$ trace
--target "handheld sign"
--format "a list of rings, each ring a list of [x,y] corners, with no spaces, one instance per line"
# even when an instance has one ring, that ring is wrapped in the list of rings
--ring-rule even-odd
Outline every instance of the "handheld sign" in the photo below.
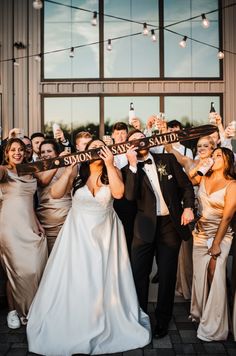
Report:
[[[121,143],[108,146],[113,154],[114,155],[122,154],[127,152],[131,145],[138,147],[138,150],[143,149],[148,149],[152,147],[168,144],[180,141],[190,140],[211,134],[217,130],[216,126],[212,125],[203,125],[197,127],[185,129],[175,132],[169,132],[162,134],[155,135]],[[44,160],[40,160],[35,162],[16,165],[17,172],[19,176],[30,174],[57,168],[69,166],[73,163],[78,163],[100,159],[100,148],[97,148],[75,153],[59,157]]]

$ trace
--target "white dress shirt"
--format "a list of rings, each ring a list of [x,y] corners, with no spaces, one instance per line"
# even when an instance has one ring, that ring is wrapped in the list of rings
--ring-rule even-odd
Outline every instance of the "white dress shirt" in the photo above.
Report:
[[[169,215],[169,211],[164,199],[160,188],[159,179],[158,177],[156,165],[153,158],[151,154],[150,154],[144,159],[150,159],[152,160],[152,164],[145,164],[143,168],[142,168],[146,174],[149,180],[154,192],[156,199],[156,212],[157,216],[164,216]],[[138,171],[133,167],[131,166],[129,167],[134,174]],[[143,161],[138,161],[141,162]]]

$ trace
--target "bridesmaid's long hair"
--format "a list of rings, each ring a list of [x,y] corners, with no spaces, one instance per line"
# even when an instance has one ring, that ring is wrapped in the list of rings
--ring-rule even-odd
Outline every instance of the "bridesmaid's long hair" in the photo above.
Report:
[[[217,150],[221,150],[225,164],[225,168],[223,174],[226,179],[236,179],[235,161],[234,154],[231,150],[225,147],[216,147],[213,152]]]
[[[4,149],[3,165],[8,165],[9,163],[9,158],[8,154],[10,150],[13,143],[19,143],[24,152],[24,157],[22,163],[27,163],[26,156],[26,147],[24,143],[21,139],[17,138],[10,138],[7,142]]]
[[[74,195],[76,191],[77,190],[83,187],[86,183],[91,173],[90,169],[90,165],[91,161],[87,161],[82,163],[81,164],[79,174],[74,180],[72,190],[72,195]],[[102,171],[98,178],[99,179],[100,178],[102,184],[104,185],[108,185],[109,183],[107,171],[106,167],[104,162],[102,160],[103,164]],[[100,141],[104,143],[104,141],[100,139],[94,139],[90,141],[89,141],[85,148],[87,151],[92,143],[92,142],[96,141]]]

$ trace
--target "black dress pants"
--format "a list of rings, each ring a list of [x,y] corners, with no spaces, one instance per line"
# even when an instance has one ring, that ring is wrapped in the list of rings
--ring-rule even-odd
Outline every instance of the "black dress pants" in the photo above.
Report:
[[[155,254],[157,255],[158,265],[159,283],[156,310],[157,325],[163,328],[167,328],[172,316],[175,291],[176,277],[178,261],[178,256],[181,243],[181,237],[177,232],[171,220],[169,215],[167,216],[158,216],[155,237],[153,242],[149,243],[134,236],[132,246],[131,261],[135,285],[140,305],[143,310],[147,312],[149,282],[149,276],[152,270],[153,258]]]

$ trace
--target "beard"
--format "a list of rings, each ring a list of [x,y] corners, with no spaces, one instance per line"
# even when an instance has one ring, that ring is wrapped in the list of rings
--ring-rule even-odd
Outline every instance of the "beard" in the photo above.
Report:
[[[137,157],[138,159],[142,159],[146,157],[148,155],[149,151],[148,149],[143,149],[138,151],[137,152]]]

